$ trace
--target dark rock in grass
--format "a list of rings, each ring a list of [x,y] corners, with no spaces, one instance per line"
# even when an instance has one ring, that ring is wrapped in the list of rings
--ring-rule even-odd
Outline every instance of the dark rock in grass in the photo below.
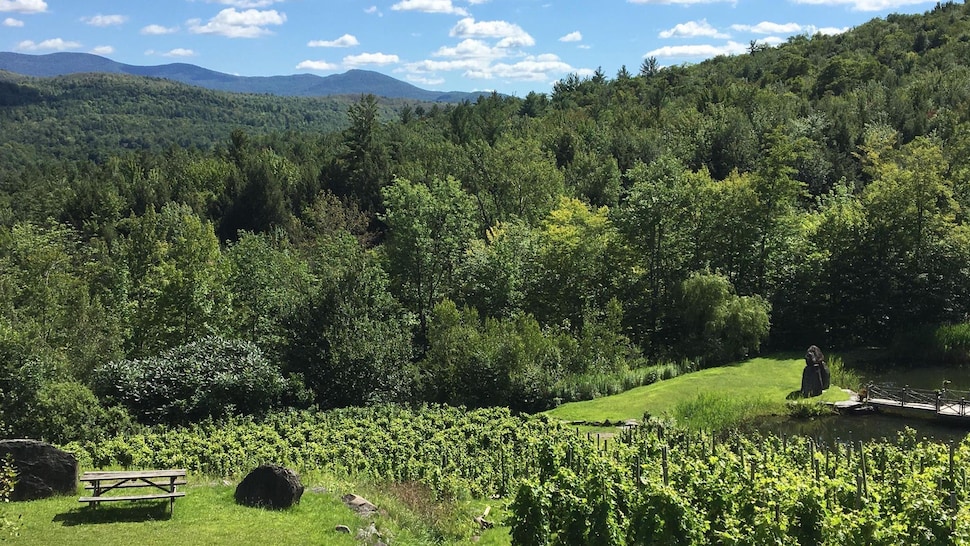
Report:
[[[266,464],[258,467],[248,474],[238,485],[235,492],[235,499],[238,504],[249,506],[276,509],[284,509],[298,503],[304,491],[304,488],[297,473],[289,469],[274,464]]]
[[[27,439],[0,440],[0,459],[11,458],[17,473],[16,485],[9,500],[18,501],[40,499],[59,494],[74,494],[77,489],[78,465],[74,455],[59,449],[45,442]]]

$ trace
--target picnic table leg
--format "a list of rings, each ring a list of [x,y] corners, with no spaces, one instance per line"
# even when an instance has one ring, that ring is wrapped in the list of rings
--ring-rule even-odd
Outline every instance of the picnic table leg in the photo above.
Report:
[[[170,484],[169,493],[175,493],[177,487],[175,483],[176,479],[173,475],[170,479]],[[175,497],[170,497],[170,516],[174,516],[174,507]]]

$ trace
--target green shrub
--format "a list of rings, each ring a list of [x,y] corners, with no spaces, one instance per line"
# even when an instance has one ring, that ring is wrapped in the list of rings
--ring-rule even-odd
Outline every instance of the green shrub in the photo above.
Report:
[[[960,323],[941,325],[923,325],[908,329],[899,333],[894,337],[891,345],[894,356],[899,364],[919,366],[928,362],[955,365],[963,365],[970,364],[970,323]]]
[[[29,437],[36,436],[35,418],[38,413],[37,404],[37,394],[44,385],[52,381],[56,373],[53,364],[30,359],[22,363],[15,362],[11,365],[5,366],[0,381],[0,436],[9,437]]]
[[[863,378],[858,371],[847,366],[841,357],[835,356],[830,356],[828,360],[828,365],[830,372],[830,382],[832,386],[852,390],[858,392],[861,388],[863,384]]]
[[[35,431],[33,435],[55,444],[63,444],[76,440],[104,438],[131,431],[134,425],[130,416],[123,407],[104,408],[90,389],[82,384],[74,382],[51,382],[38,389],[32,422]]]
[[[256,345],[250,342],[227,340],[216,337],[209,337],[168,351],[158,356],[144,359],[116,361],[97,368],[94,373],[94,383],[100,395],[110,402],[122,404],[140,420],[151,423],[161,422],[174,423],[196,421],[206,417],[221,417],[234,414],[261,413],[279,405],[287,384],[276,366],[267,360]]]
[[[798,419],[808,419],[827,415],[831,415],[836,413],[833,407],[827,404],[817,401],[799,401],[794,400],[786,402],[787,413],[790,417]]]
[[[743,358],[758,352],[763,341],[767,338],[770,327],[771,304],[759,296],[740,296],[735,294],[733,284],[723,275],[698,272],[681,283],[677,305],[674,315],[682,332],[679,351],[684,356],[701,361],[708,367]]]
[[[671,362],[622,370],[613,372],[591,373],[576,375],[568,375],[559,380],[552,388],[552,393],[557,403],[587,400],[618,394],[642,386],[649,385],[658,381],[670,379],[679,375],[689,368],[690,364],[685,361],[678,364]]]
[[[970,363],[970,323],[959,323],[961,324],[945,325],[941,326],[936,329],[934,337],[936,348],[941,354],[943,360],[949,363],[964,365]]]

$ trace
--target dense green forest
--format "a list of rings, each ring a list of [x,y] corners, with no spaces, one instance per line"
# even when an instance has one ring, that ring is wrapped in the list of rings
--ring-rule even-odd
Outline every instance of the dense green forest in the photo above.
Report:
[[[6,432],[66,440],[129,422],[182,422],[284,406],[336,407],[385,401],[501,405],[530,412],[590,394],[580,388],[591,377],[657,379],[650,367],[670,361],[687,368],[717,364],[768,348],[896,346],[900,357],[965,358],[970,300],[970,6],[948,2],[923,15],[879,18],[839,36],[796,36],[776,48],[752,44],[748,54],[665,68],[648,58],[634,71],[566,78],[549,94],[483,97],[476,102],[436,107],[400,105],[391,120],[375,97],[360,97],[346,109],[341,130],[321,131],[329,102],[212,93],[158,81],[107,76],[45,80],[5,78],[0,89],[4,132],[0,163],[0,420]],[[261,115],[273,120],[270,131],[259,130]]]
[[[281,99],[277,96],[218,92],[159,78],[103,73],[88,73],[49,78],[32,78],[0,70],[0,117],[4,130],[0,137],[4,176],[14,176],[25,167],[47,164],[52,160],[87,161],[101,162],[130,150],[158,152],[172,147],[210,150],[238,127],[255,134],[295,132],[320,134],[340,130],[346,126],[346,110],[360,97],[338,96]],[[381,98],[378,105],[383,119],[395,118],[405,106],[414,107],[404,100]],[[434,108],[433,103],[419,106]]]

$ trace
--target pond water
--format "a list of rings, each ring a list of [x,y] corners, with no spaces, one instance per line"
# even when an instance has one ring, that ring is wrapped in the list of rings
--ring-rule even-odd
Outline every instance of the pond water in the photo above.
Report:
[[[864,413],[824,417],[812,419],[792,419],[781,417],[760,423],[755,429],[782,435],[796,435],[813,437],[827,443],[895,438],[898,433],[908,427],[916,430],[918,436],[945,442],[963,440],[970,432],[970,422],[943,422],[929,418],[917,418],[875,413]],[[935,390],[941,388],[945,379],[949,381],[948,390],[970,391],[970,370],[959,368],[932,367],[919,369],[886,369],[863,371],[864,380],[876,383],[890,383],[900,386],[907,385],[914,388]]]
[[[970,369],[946,367],[930,367],[917,369],[882,369],[861,371],[863,377],[868,381],[876,383],[888,383],[900,386],[908,385],[914,388],[935,390],[942,387],[944,381],[950,381],[947,389],[954,390],[970,391]]]
[[[917,436],[937,441],[950,442],[961,442],[970,432],[970,423],[955,424],[928,419],[921,419],[874,413],[831,416],[809,419],[791,419],[784,417],[766,420],[754,428],[759,431],[791,436],[795,435],[811,437],[827,444],[886,439],[894,439],[898,433],[908,427],[916,430]]]

